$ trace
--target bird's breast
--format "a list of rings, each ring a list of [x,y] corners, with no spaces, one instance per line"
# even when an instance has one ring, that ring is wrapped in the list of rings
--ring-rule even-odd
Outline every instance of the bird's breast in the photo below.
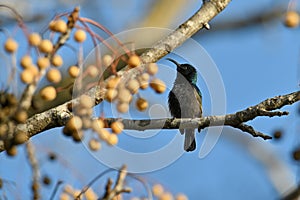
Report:
[[[193,117],[200,117],[202,114],[202,109],[201,102],[199,102],[199,96],[195,91],[195,90],[192,85],[187,83],[183,84],[176,84],[176,81],[169,95],[169,99],[168,99],[170,111],[172,115],[172,116],[177,117],[188,118]]]

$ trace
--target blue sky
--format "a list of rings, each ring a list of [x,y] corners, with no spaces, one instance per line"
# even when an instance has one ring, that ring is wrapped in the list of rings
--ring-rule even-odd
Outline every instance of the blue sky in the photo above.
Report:
[[[191,199],[273,199],[278,198],[278,194],[267,174],[270,169],[264,166],[245,145],[255,142],[283,162],[291,173],[290,184],[299,180],[295,163],[291,160],[291,152],[299,141],[297,134],[299,130],[299,116],[296,112],[296,105],[284,107],[283,110],[289,111],[290,115],[286,117],[264,118],[258,118],[248,123],[257,130],[270,134],[277,129],[284,129],[284,138],[279,141],[264,141],[258,138],[253,138],[244,133],[232,129],[226,128],[211,152],[203,160],[198,157],[200,147],[204,140],[207,130],[203,131],[197,135],[198,148],[195,152],[183,154],[174,162],[161,169],[152,172],[140,174],[151,184],[160,182],[172,193],[184,192]],[[222,78],[226,94],[226,113],[232,113],[258,103],[267,98],[299,90],[299,28],[289,29],[282,25],[282,21],[278,20],[273,22],[235,30],[227,30],[210,33],[206,31],[204,36],[197,35],[192,38],[202,46],[215,64]],[[64,180],[80,188],[97,174],[106,169],[105,165],[95,157],[81,144],[74,144],[69,139],[62,136],[61,130],[57,128],[36,136],[32,140],[39,152],[42,174],[49,174],[54,180]],[[91,17],[104,25],[115,33],[123,31],[127,24],[128,20],[137,21],[149,5],[146,1],[130,1],[132,6],[123,7],[113,7],[119,4],[101,2],[102,6],[98,16],[91,16],[98,7],[89,4],[82,5],[82,16]],[[30,192],[29,188],[30,170],[24,157],[23,148],[20,148],[20,154],[15,158],[7,158],[3,152],[0,156],[0,178],[18,181],[16,190],[21,191],[20,196],[29,198]],[[165,146],[176,137],[184,139],[173,131],[163,131],[159,132],[145,132],[147,138],[134,138],[130,134],[144,134],[142,133],[126,133],[120,136],[119,147],[133,152],[147,152]],[[221,19],[232,20],[238,18],[246,19],[251,13],[268,8],[276,3],[280,4],[285,1],[268,1],[233,1],[223,13],[215,18],[215,22]],[[209,87],[204,80],[211,77],[202,77],[199,71],[198,84],[203,93],[203,108],[205,115],[209,115],[211,111],[211,103]],[[175,67],[164,60],[159,61],[162,72],[158,76],[166,82],[170,88],[175,77],[175,72],[168,73]],[[153,104],[162,104],[162,110],[166,111],[167,94],[157,95],[150,91],[142,94],[149,95]],[[180,14],[177,20],[178,24],[188,17],[199,7],[200,1],[191,1],[186,12]],[[58,163],[49,163],[45,157],[47,151],[56,151],[61,159]],[[181,48],[189,55],[197,57],[199,52],[184,45]],[[54,184],[42,191],[45,196],[52,191]],[[193,63],[199,69],[205,69],[206,63]],[[141,163],[138,159],[129,162],[147,166],[154,163]],[[181,58],[173,54],[169,56],[177,59],[183,63],[186,58]],[[163,162],[166,157],[158,157],[156,162]],[[110,107],[106,102],[103,107],[109,111]],[[50,12],[54,15],[58,11],[53,8]],[[98,182],[104,185],[106,179],[102,179]],[[257,148],[255,145],[249,148]],[[109,150],[104,150],[109,154]]]

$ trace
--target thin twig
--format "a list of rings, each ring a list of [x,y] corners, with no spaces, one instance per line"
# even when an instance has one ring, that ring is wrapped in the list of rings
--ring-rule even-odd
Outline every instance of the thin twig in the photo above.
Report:
[[[56,184],[54,189],[49,199],[52,200],[53,200],[59,188],[59,186],[64,182],[60,180],[56,183]]]
[[[115,186],[112,189],[112,181],[113,180],[109,179],[106,186],[106,191],[103,197],[102,196],[102,200],[113,200],[114,197],[122,193],[127,193],[131,192],[131,189],[127,187],[124,186],[125,179],[127,174],[127,169],[126,165],[123,165],[119,171],[119,172]]]
[[[111,200],[117,195],[124,192],[130,192],[131,190],[130,188],[126,188],[124,187],[124,183],[127,173],[127,169],[126,165],[123,165],[119,171],[119,172],[115,186],[112,189],[113,181],[110,179],[108,179],[108,181],[106,185],[105,192],[104,196],[100,199],[107,200]],[[101,173],[95,177],[85,186],[83,188],[79,194],[74,198],[77,200],[79,200],[84,193],[100,178],[104,175],[111,171],[113,171],[114,170],[110,168]]]
[[[113,171],[113,169],[111,168],[109,169],[108,169],[102,172],[95,177],[85,186],[83,188],[79,194],[74,198],[77,200],[78,200],[81,198],[81,194],[82,195],[95,183],[98,179],[102,177],[106,174],[111,171]]]
[[[147,199],[151,200],[152,198],[153,200],[153,196],[152,193],[151,188],[148,183],[147,181],[143,180],[144,179],[140,177],[135,174],[131,173],[127,173],[129,174],[127,176],[131,177],[136,180],[140,182],[140,184],[141,182],[143,186],[147,192]]]
[[[33,173],[32,178],[32,183],[33,199],[40,199],[39,190],[40,186],[39,182],[40,174],[38,162],[35,155],[35,150],[33,145],[29,142],[27,142],[26,145],[26,149],[27,157]]]

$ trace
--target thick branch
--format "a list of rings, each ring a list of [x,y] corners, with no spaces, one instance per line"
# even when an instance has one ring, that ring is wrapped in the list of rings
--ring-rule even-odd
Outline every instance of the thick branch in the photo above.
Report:
[[[210,0],[212,1],[205,2],[202,6],[192,17],[182,24],[173,32],[165,38],[160,41],[156,44],[149,50],[145,52],[141,55],[141,59],[143,63],[155,62],[169,53],[177,47],[181,45],[185,41],[198,31],[203,28],[205,28],[206,24],[211,20],[224,9],[230,2],[230,0]]]
[[[298,198],[300,195],[300,186],[299,184],[296,188],[291,191],[281,198],[281,200],[294,200],[298,199]]]
[[[188,128],[199,128],[203,129],[210,126],[221,126],[225,125],[240,129],[241,130],[250,134],[255,137],[261,137],[264,139],[271,139],[271,137],[257,131],[252,127],[243,123],[245,123],[259,116],[265,116],[272,117],[277,116],[288,115],[288,112],[284,111],[273,111],[281,108],[286,105],[290,105],[300,100],[300,91],[299,91],[288,94],[267,99],[264,101],[258,104],[232,114],[217,116],[210,116],[199,118],[192,119],[188,118],[184,119],[153,119],[139,120],[123,119],[122,121],[125,129],[130,129],[143,131],[149,129],[169,129]],[[110,123],[119,119],[110,118],[112,119],[105,119]]]

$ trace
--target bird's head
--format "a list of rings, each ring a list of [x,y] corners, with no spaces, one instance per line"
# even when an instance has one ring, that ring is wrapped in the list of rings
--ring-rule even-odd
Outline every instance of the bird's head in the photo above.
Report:
[[[166,59],[174,63],[177,67],[177,72],[179,73],[186,78],[189,82],[194,83],[197,81],[197,72],[196,70],[192,65],[188,64],[180,64],[174,60],[169,58]]]

